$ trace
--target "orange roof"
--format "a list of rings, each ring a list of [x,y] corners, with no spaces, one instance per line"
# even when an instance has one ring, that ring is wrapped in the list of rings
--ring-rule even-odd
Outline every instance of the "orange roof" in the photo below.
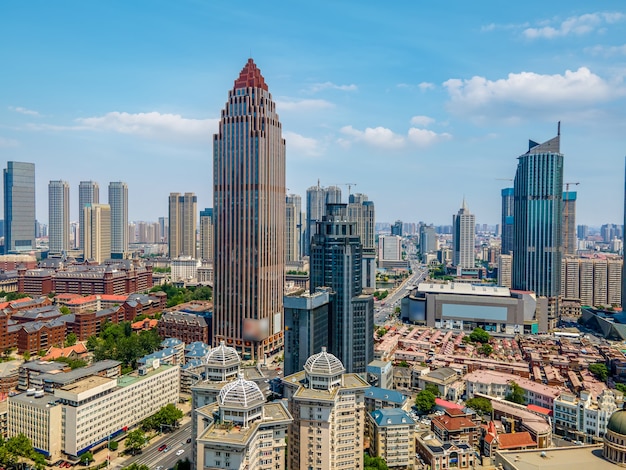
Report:
[[[83,296],[81,296],[68,300],[68,305],[81,305],[86,303],[93,302],[97,300],[97,296],[95,295],[90,295],[82,297]]]
[[[536,405],[530,404],[526,406],[529,411],[530,411],[539,413],[548,416],[552,416],[553,412],[551,409],[546,408]]]
[[[82,297],[80,294],[70,293],[63,293],[62,294],[58,294],[54,297],[57,299],[62,300],[69,300]]]
[[[147,322],[148,328],[153,328],[157,326],[158,324],[158,320],[154,319],[145,319],[132,323],[131,327],[136,330],[145,328]]]
[[[73,352],[77,354],[83,354],[87,353],[87,349],[85,345],[81,343],[77,343],[76,345],[63,348],[59,348],[53,347],[48,351],[47,355],[42,358],[42,360],[50,360],[57,359],[60,357],[68,357]]]
[[[17,299],[9,303],[16,304],[26,302],[33,300],[31,297],[26,297],[18,299]]]
[[[128,295],[110,295],[104,294],[100,296],[101,300],[108,301],[112,301],[124,303],[128,298]]]
[[[437,423],[444,427],[447,431],[458,431],[462,429],[473,428],[479,427],[472,421],[465,417],[452,417],[445,415],[433,418],[432,422]]]
[[[525,447],[533,447],[538,445],[532,438],[529,432],[517,432],[515,433],[500,434],[498,437],[499,445],[500,450],[513,449]]]

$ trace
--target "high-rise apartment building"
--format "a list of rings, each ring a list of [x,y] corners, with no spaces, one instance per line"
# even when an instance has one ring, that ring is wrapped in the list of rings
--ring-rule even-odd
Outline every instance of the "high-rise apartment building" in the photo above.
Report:
[[[213,208],[206,208],[200,212],[200,258],[204,261],[213,262],[214,254],[214,244],[213,246],[214,237]]]
[[[103,263],[107,259],[111,258],[111,207],[107,204],[94,204],[87,203],[83,209],[84,231],[84,257],[86,260],[91,259],[99,263]]]
[[[422,261],[426,263],[428,253],[432,253],[438,250],[438,237],[434,225],[422,225],[420,228],[420,252],[422,257]]]
[[[560,152],[560,131],[558,136],[542,144],[530,141],[528,151],[520,156],[514,182],[514,239],[512,285],[513,289],[534,291],[537,295],[554,298],[559,295],[561,283],[562,229],[563,156]]]
[[[77,247],[80,248],[84,248],[83,240],[84,240],[84,218],[83,208],[88,204],[99,204],[99,183],[92,181],[81,181],[79,184],[79,237]]]
[[[330,287],[335,294],[331,306],[329,349],[346,365],[348,372],[365,373],[367,364],[373,359],[373,338],[370,333],[373,328],[373,296],[362,294],[362,247],[360,238],[356,233],[356,224],[347,218],[347,204],[328,204],[322,221],[317,223],[318,227],[311,243],[310,268],[310,287],[312,292],[319,287]]]
[[[498,258],[498,284],[499,286],[511,288],[512,282],[511,272],[512,270],[512,255],[508,254],[500,254]]]
[[[306,224],[305,247],[304,254],[309,256],[312,236],[314,235],[316,228],[316,222],[321,221],[326,211],[325,204],[330,204],[341,203],[341,189],[336,186],[330,186],[326,188],[321,187],[318,179],[318,184],[307,189],[306,199]]]
[[[213,328],[215,345],[222,340],[241,351],[245,359],[258,359],[282,346],[283,298],[285,267],[285,143],[275,104],[262,75],[253,60],[249,59],[229,92],[217,133],[213,138],[214,158],[213,176],[215,249],[214,270],[214,301]]]
[[[66,181],[58,180],[49,181],[49,249],[50,253],[56,253],[67,252],[70,248],[70,216],[69,193],[69,185]]]
[[[301,229],[302,225],[301,196],[294,194],[286,195],[286,211],[285,238],[286,262],[301,260]]]
[[[396,220],[392,226],[391,227],[391,235],[403,236],[403,222],[400,220]]]
[[[513,251],[513,233],[514,229],[513,225],[514,221],[514,188],[505,188],[501,190],[502,203],[501,218],[501,252],[508,255],[509,253]]]
[[[402,259],[402,237],[395,235],[380,235],[378,241],[378,255],[379,261],[397,261]]]
[[[453,216],[453,264],[458,267],[463,268],[473,268],[475,265],[475,215],[471,214],[464,199],[461,207],[457,214]]]
[[[7,254],[35,250],[35,240],[35,167],[33,163],[15,162],[9,161],[3,172],[4,188],[4,216],[5,230],[4,253]]]
[[[158,234],[159,238],[159,242],[165,242],[169,241],[167,240],[169,229],[169,221],[168,217],[159,217],[158,222],[159,228],[159,232]]]
[[[362,256],[363,265],[362,270],[362,288],[375,288],[376,270],[375,212],[375,207],[373,202],[368,200],[367,195],[359,193],[349,195],[349,200],[347,208],[349,220],[355,222],[357,234],[361,239],[362,247],[363,251]]]
[[[111,214],[111,253],[119,255],[128,251],[129,240],[128,237],[128,188],[127,184],[123,182],[110,182],[108,189],[108,198]]]
[[[197,196],[193,193],[186,193],[182,195],[179,193],[170,193],[169,200],[169,233],[168,237],[169,257],[173,259],[181,256],[190,257],[195,259],[197,254],[196,247],[197,205]]]
[[[580,240],[586,240],[586,239],[589,234],[589,226],[587,225],[577,225],[577,238]]]
[[[626,263],[623,263],[622,270],[621,296],[621,303],[623,310],[626,305]],[[624,228],[626,231],[626,164],[625,165],[625,174],[624,197],[624,212],[623,216]],[[626,256],[622,257],[626,259]],[[624,161],[626,162],[626,157]],[[5,216],[6,218],[6,211]]]
[[[576,254],[577,250],[576,216],[576,199],[577,193],[573,191],[563,192],[562,227],[563,254],[572,255]]]
[[[582,306],[601,306],[620,305],[622,293],[622,271],[623,261],[618,258],[597,259],[593,258],[580,258],[569,256],[562,259],[562,273],[561,294],[564,299],[579,299]]]

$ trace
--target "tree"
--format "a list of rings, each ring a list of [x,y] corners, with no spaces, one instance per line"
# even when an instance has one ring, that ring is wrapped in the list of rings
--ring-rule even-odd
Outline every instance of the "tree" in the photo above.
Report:
[[[408,362],[404,360],[401,360],[397,365],[397,367],[408,368],[409,366]]]
[[[178,422],[183,416],[183,412],[174,405],[170,403],[163,407],[156,413],[144,421],[142,427],[147,430],[151,429],[160,430],[163,426],[167,430],[171,430],[177,426]]]
[[[401,312],[401,307],[397,306],[396,308],[395,306],[394,313],[396,314],[400,314]]]
[[[66,315],[71,313],[71,310],[66,306],[61,306],[59,310],[62,315]]]
[[[474,410],[480,415],[490,414],[493,410],[492,406],[491,401],[486,398],[480,397],[476,397],[466,401],[466,406]]]
[[[81,455],[80,461],[85,465],[87,465],[92,461],[94,460],[93,454],[92,453],[88,451]]]
[[[142,429],[136,429],[128,433],[125,443],[125,447],[127,451],[134,455],[141,450],[146,443],[146,439],[145,434]]]
[[[180,460],[175,464],[174,469],[177,470],[192,470],[191,463],[187,457],[186,459],[182,460]]]
[[[506,395],[505,400],[518,404],[525,404],[524,393],[523,388],[519,386],[515,381],[511,381],[509,385],[510,389],[510,393]]]
[[[428,384],[425,386],[425,390],[430,392],[436,397],[440,397],[441,395],[439,388],[434,384]]]
[[[435,404],[435,396],[432,392],[427,390],[422,390],[424,391],[419,392],[415,400],[415,404],[418,410],[424,413],[427,413],[431,411]]]
[[[119,445],[120,444],[116,441],[110,441],[108,446],[111,451],[115,451],[118,449]]]
[[[66,348],[67,347],[73,346],[75,345],[77,341],[77,337],[75,333],[72,332],[67,335],[64,343]]]
[[[490,356],[493,352],[493,348],[490,344],[486,343],[484,343],[478,350],[480,353],[486,356]]]
[[[24,351],[23,356],[24,361],[29,361],[31,357],[30,351],[26,350],[28,351]]]
[[[475,343],[477,342],[482,343],[488,343],[490,339],[490,335],[484,329],[480,328],[475,328],[471,334],[470,335],[470,340]]]
[[[603,363],[595,363],[588,366],[589,371],[594,374],[597,378],[603,382],[607,381],[609,374],[607,366]]]
[[[387,333],[387,330],[385,328],[381,327],[376,332],[376,333],[379,338],[383,336]]]
[[[388,467],[385,461],[380,457],[371,457],[368,453],[364,453],[364,470],[388,470]]]

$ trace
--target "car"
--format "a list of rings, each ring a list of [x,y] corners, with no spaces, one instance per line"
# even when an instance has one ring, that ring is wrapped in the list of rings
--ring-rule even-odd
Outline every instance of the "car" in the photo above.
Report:
[[[158,447],[158,451],[160,452],[165,450],[167,447],[167,445],[166,444],[162,444],[162,445]]]
[[[165,446],[164,450],[163,448],[163,452],[168,452],[170,450],[168,446]]]
[[[178,456],[182,455],[185,451],[184,449],[181,449],[177,451],[176,454]]]
[[[189,437],[186,441],[187,445],[189,443],[191,443],[192,439],[190,438]]]

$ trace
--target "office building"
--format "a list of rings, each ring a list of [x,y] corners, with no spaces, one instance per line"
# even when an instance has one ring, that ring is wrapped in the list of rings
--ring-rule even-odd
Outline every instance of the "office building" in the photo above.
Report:
[[[287,262],[297,261],[301,259],[301,247],[300,247],[302,236],[301,232],[302,224],[301,197],[295,194],[291,194],[286,197],[285,241],[286,261]]]
[[[500,254],[498,258],[498,284],[499,286],[511,288],[512,282],[512,255],[508,254]]]
[[[213,208],[206,208],[200,212],[200,260],[213,263],[214,253],[214,248],[213,243],[214,237]]]
[[[453,217],[453,265],[459,268],[473,268],[475,265],[475,257],[474,253],[475,241],[475,215],[470,213],[464,198],[461,209]]]
[[[92,181],[81,181],[79,184],[79,236],[77,248],[84,249],[84,225],[85,227],[83,208],[88,204],[99,204],[99,183]]]
[[[159,231],[159,242],[166,242],[169,240],[167,240],[169,229],[169,221],[168,217],[159,217],[158,219]]]
[[[4,221],[5,227],[4,254],[13,254],[31,251],[36,248],[35,241],[35,166],[31,163],[15,162],[9,161],[3,172],[4,188]]]
[[[96,204],[87,203],[83,209],[84,237],[84,260],[93,260],[98,263],[102,263],[111,257],[111,207],[107,204]]]
[[[196,259],[196,237],[197,215],[197,196],[193,193],[186,193],[182,195],[179,193],[170,193],[169,200],[169,232],[168,239],[169,257],[174,258],[186,256]]]
[[[572,255],[576,254],[577,250],[576,216],[576,199],[577,193],[573,191],[563,192],[562,227],[563,254],[568,255]]]
[[[325,188],[321,187],[318,179],[318,184],[307,189],[306,198],[306,216],[305,255],[310,255],[311,240],[316,230],[316,223],[321,221],[326,211],[325,204],[330,204],[341,203],[341,189],[336,186],[332,186]]]
[[[356,233],[361,238],[362,248],[362,259],[363,263],[362,270],[362,287],[365,289],[370,288],[375,289],[376,271],[375,209],[373,201],[368,200],[367,195],[359,193],[349,195],[348,209],[348,219],[356,223]]]
[[[324,348],[321,352],[308,358],[302,371],[283,378],[284,392],[293,421],[290,425],[288,437],[289,444],[287,457],[289,469],[313,469],[328,470],[346,468],[363,468],[363,443],[365,426],[365,392],[370,385],[357,374],[345,372],[344,365]]]
[[[111,220],[111,253],[119,255],[127,252],[129,243],[128,236],[128,187],[126,183],[122,182],[110,182],[108,189],[108,199],[110,208]]]
[[[402,260],[402,237],[395,235],[380,235],[378,241],[378,256],[379,262],[384,261],[397,261]]]
[[[438,239],[436,231],[433,225],[426,226],[425,224],[420,227],[420,251],[422,258],[422,262],[426,262],[426,255],[430,253],[434,253],[438,248]]]
[[[70,217],[69,194],[69,184],[65,181],[58,180],[49,182],[49,249],[50,253],[56,253],[67,252],[70,248]]]
[[[312,292],[319,287],[330,287],[335,295],[331,304],[331,333],[328,344],[329,348],[345,365],[348,372],[365,373],[367,364],[373,360],[373,337],[370,333],[373,328],[373,296],[362,294],[362,248],[360,237],[356,235],[356,224],[348,220],[346,204],[327,204],[326,214],[321,222],[317,223],[317,229],[311,244],[310,267],[311,273],[310,284]]]
[[[394,235],[402,237],[403,233],[403,224],[401,220],[396,220],[392,226],[391,227],[391,235]]]
[[[512,285],[515,290],[530,290],[541,296],[554,298],[559,295],[561,283],[562,228],[563,156],[560,152],[560,130],[559,135],[541,145],[530,140],[528,152],[520,156],[514,182],[514,239]]]
[[[249,59],[228,94],[228,100],[223,111],[218,133],[214,135],[213,207],[215,235],[213,332],[215,345],[222,340],[241,351],[244,358],[258,360],[282,346],[283,296],[285,269],[285,143],[275,104],[262,75],[253,60]]]
[[[502,203],[501,218],[501,252],[508,255],[509,253],[513,251],[513,234],[514,226],[513,228],[514,218],[514,188],[505,188],[501,190]]]

